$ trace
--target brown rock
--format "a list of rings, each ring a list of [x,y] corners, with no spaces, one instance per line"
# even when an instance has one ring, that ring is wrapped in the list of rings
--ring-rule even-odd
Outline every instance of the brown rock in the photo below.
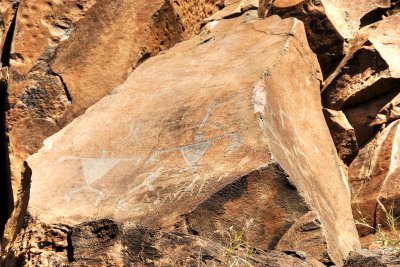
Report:
[[[366,102],[347,108],[343,110],[350,123],[354,128],[358,144],[362,146],[372,138],[379,129],[379,124],[376,124],[376,120],[377,116],[383,112],[388,104],[386,103],[391,103],[398,94],[397,89],[396,91],[377,97],[373,98]]]
[[[259,1],[257,0],[225,0],[224,3],[224,8],[213,15],[206,19],[206,21],[210,21],[219,20],[226,18],[230,18],[239,16],[247,11],[252,10],[257,10],[259,6]]]
[[[307,237],[299,237],[296,242],[288,241],[292,246],[279,245],[283,239],[290,239],[290,237],[284,238],[298,222],[303,217],[311,210],[294,186],[290,182],[287,176],[277,164],[253,172],[226,186],[211,196],[192,211],[184,216],[185,227],[189,232],[218,241],[223,242],[231,226],[235,232],[242,235],[245,240],[254,247],[261,249],[300,250],[307,252],[312,256],[316,258],[325,252],[327,261],[331,261],[327,253],[325,237],[321,232],[321,227],[318,226],[320,235],[313,240],[313,248],[307,246]],[[319,251],[315,250],[317,241],[325,244]]]
[[[400,265],[400,260],[395,258],[392,258],[388,256],[384,253],[380,251],[375,251],[359,250],[357,251],[351,252],[344,266],[345,267],[396,267]]]
[[[399,80],[400,56],[398,52],[400,49],[400,29],[394,25],[400,24],[400,14],[396,14],[388,17],[381,21],[364,29],[358,34],[349,51],[336,70],[325,82],[325,86],[323,90],[323,99],[325,107],[337,110],[356,105],[367,101],[377,96],[386,94],[395,90],[399,90],[398,85]]]
[[[356,156],[358,152],[358,145],[354,129],[347,120],[346,116],[343,112],[327,109],[323,109],[324,116],[328,126],[339,156],[348,166]]]
[[[335,1],[329,0],[277,0],[273,1],[269,0],[260,0],[260,17],[267,16],[273,14],[277,14],[283,17],[296,17],[304,22],[311,49],[316,53],[324,73],[324,77],[331,73],[338,62],[344,54],[345,40],[354,38],[361,25],[361,20],[371,12],[379,8],[384,8],[388,9],[391,5],[389,0],[376,0],[365,2],[342,0]]]
[[[357,36],[353,41],[349,52],[332,75],[326,80],[322,95],[324,106],[328,108],[338,110],[342,109],[355,131],[359,146],[363,146],[370,138],[372,138],[381,125],[394,120],[398,118],[396,106],[397,104],[397,96],[400,91],[399,83],[400,79],[399,73],[400,59],[398,51],[400,51],[400,32],[398,27],[392,26],[400,23],[400,14],[396,14],[386,18],[383,20],[361,30]]]
[[[395,120],[400,119],[400,94],[398,94],[387,104],[385,105],[373,119],[370,123],[370,126],[379,126],[383,125],[383,126]]]
[[[72,0],[74,1],[43,0],[31,1],[21,0],[16,17],[15,32],[10,55],[4,54],[10,61],[10,78],[8,82],[9,108],[7,115],[8,134],[10,141],[11,160],[14,200],[18,199],[17,192],[20,182],[18,177],[23,169],[22,163],[31,154],[36,152],[43,140],[51,134],[59,130],[94,103],[106,95],[127,78],[128,74],[146,59],[184,39],[188,38],[199,31],[202,20],[218,10],[223,2],[212,0],[196,1],[195,5],[190,1],[146,1]],[[34,128],[26,127],[35,124]],[[14,31],[10,31],[11,37]],[[27,137],[34,135],[32,139]]]
[[[356,219],[361,220],[363,216],[368,224],[372,226],[380,224],[384,227],[386,223],[386,217],[377,202],[379,199],[388,210],[393,206],[395,216],[400,215],[399,205],[396,204],[400,202],[399,191],[400,193],[399,169],[398,148],[400,144],[399,132],[400,126],[400,121],[396,120],[381,132],[359,152],[359,154],[350,166],[349,171],[349,179],[353,193],[353,208]],[[371,233],[371,229],[359,226],[359,230],[360,234],[365,235]]]
[[[327,265],[331,263],[331,260],[328,253],[327,243],[324,236],[323,228],[319,219],[316,213],[312,211],[310,211],[297,220],[286,232],[281,238],[275,249],[287,251],[289,250],[294,251],[304,251],[311,255],[319,261]]]
[[[142,227],[135,227],[129,224],[119,224],[111,220],[98,220],[83,223],[71,228],[61,225],[50,225],[38,224],[30,217],[24,234],[25,239],[20,241],[28,245],[17,259],[10,255],[5,267],[18,266],[112,266],[233,266],[265,266],[284,267],[288,266],[311,267],[323,267],[323,265],[305,253],[270,251],[252,249],[250,254],[247,247],[240,247],[231,252],[228,244],[220,244],[197,236],[185,234],[178,232],[163,232]],[[38,238],[36,241],[31,238]]]
[[[323,226],[329,254],[333,262],[340,263],[349,251],[359,246],[350,208],[350,193],[321,111],[319,90],[321,79],[318,63],[308,46],[302,23],[294,18],[282,20],[276,16],[263,20],[251,20],[246,16],[212,23],[209,32],[175,46],[165,53],[152,58],[138,67],[128,80],[59,132],[46,140],[43,148],[28,160],[32,175],[28,212],[38,221],[47,224],[67,224],[71,226],[98,218],[108,218],[153,227],[170,228],[182,220],[182,215],[190,213],[222,188],[255,171],[280,165],[298,191],[287,195],[293,207],[283,203],[281,208],[275,207],[277,216],[287,216],[285,209],[296,211],[292,221],[301,213],[301,199],[317,214]],[[271,187],[277,190],[285,185],[277,175],[259,175],[257,179],[272,178]],[[13,242],[12,230],[18,220],[11,219],[5,241]],[[280,218],[275,229],[290,229]],[[251,209],[238,201],[236,215],[241,207]],[[262,214],[254,214],[255,220],[265,220]],[[301,61],[305,68],[296,67]],[[272,200],[275,194],[265,196]]]
[[[15,26],[15,21],[14,19],[16,14],[16,10],[17,4],[12,0],[11,0],[0,1],[0,47],[3,48],[0,53],[1,57],[1,62],[3,66],[5,60],[4,55],[3,57],[4,52],[9,53],[10,45],[8,43],[6,48],[5,45],[7,37],[7,33],[13,31],[9,31],[11,27],[14,23]],[[12,35],[9,34],[8,40],[9,42]]]

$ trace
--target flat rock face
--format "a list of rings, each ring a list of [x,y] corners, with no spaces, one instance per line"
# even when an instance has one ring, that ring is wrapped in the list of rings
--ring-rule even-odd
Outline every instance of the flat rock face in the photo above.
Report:
[[[379,200],[383,205],[389,209],[393,206],[395,215],[400,213],[399,207],[393,204],[399,202],[400,182],[398,178],[400,173],[399,151],[400,141],[400,121],[397,120],[391,124],[380,133],[366,146],[362,149],[356,159],[354,160],[349,169],[349,177],[353,192],[353,206],[355,211],[354,215],[359,219],[363,216],[369,224],[381,223],[385,225],[386,218],[384,213],[377,201]],[[360,233],[364,235],[371,232],[369,228],[359,227]]]
[[[74,118],[107,94],[126,79],[129,73],[149,57],[154,55],[199,32],[201,21],[218,10],[223,2],[211,0],[196,1],[196,5],[186,1],[176,1],[172,4],[168,1],[132,1],[74,0],[70,1],[42,0],[33,1],[21,0],[15,18],[15,31],[8,31],[9,19],[5,29],[13,38],[9,59],[8,101],[10,106],[6,117],[8,137],[10,141],[10,155],[14,198],[16,203],[19,197],[17,193],[20,183],[19,176],[22,170],[23,161],[41,147],[43,140],[61,129]],[[9,11],[1,14],[7,19]]]
[[[366,2],[357,2],[349,0],[321,0],[325,8],[327,15],[332,23],[340,34],[346,39],[353,38],[358,31],[361,25],[361,20],[369,13],[379,8],[384,8],[388,9],[391,5],[390,0],[373,0]]]
[[[350,250],[359,245],[351,214],[349,190],[322,114],[319,93],[321,75],[315,56],[308,47],[302,23],[295,19],[282,20],[276,16],[263,20],[255,20],[251,12],[239,18],[210,23],[204,33],[188,41],[178,44],[166,53],[150,59],[136,69],[126,82],[93,106],[61,131],[46,140],[43,148],[27,160],[32,173],[28,213],[45,223],[76,224],[102,217],[155,227],[170,227],[181,220],[180,216],[190,212],[223,187],[250,173],[278,163],[299,192],[292,200],[294,205],[298,205],[298,198],[303,199],[308,207],[299,216],[311,209],[316,211],[324,228],[329,254],[333,261],[340,263]],[[258,179],[277,179],[267,173]]]

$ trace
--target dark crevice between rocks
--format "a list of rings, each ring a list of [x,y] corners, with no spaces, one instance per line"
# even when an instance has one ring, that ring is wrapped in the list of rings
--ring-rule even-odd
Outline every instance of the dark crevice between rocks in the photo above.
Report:
[[[6,132],[6,112],[8,109],[8,94],[7,89],[8,85],[7,81],[7,77],[2,77],[0,84],[0,121],[1,125],[0,148],[0,201],[1,205],[0,212],[0,235],[1,239],[3,236],[5,225],[13,209],[13,198],[11,182],[10,167],[8,144],[8,140]],[[10,61],[10,57],[12,42],[13,39],[19,2],[16,1],[13,7],[15,10],[14,16],[7,32],[1,55],[1,63],[3,68],[8,68]],[[7,76],[7,71],[2,71],[3,76]]]
[[[360,28],[372,24],[381,20],[386,14],[387,16],[387,10],[388,12],[389,8],[379,8],[374,10],[364,15],[360,20]]]
[[[225,19],[232,19],[238,17],[239,17],[245,13],[246,12],[252,10],[258,10],[258,8],[254,6],[249,6],[251,7],[245,8],[240,10],[240,12],[233,13],[222,18]]]
[[[4,44],[2,50],[1,59],[2,67],[8,67],[10,62],[11,47],[14,34],[18,9],[19,2],[15,2],[13,7],[15,10],[14,16],[8,30]]]
[[[68,233],[67,238],[67,254],[68,262],[73,262],[75,261],[74,254],[74,249],[72,243],[72,230]]]
[[[63,78],[60,74],[56,73],[50,68],[49,69],[49,74],[54,76],[58,77],[62,85],[66,96],[68,100],[68,101],[72,103],[72,97],[65,82]]]
[[[0,146],[0,166],[1,173],[0,188],[0,201],[1,205],[0,214],[0,235],[3,236],[4,228],[7,221],[11,213],[13,206],[13,198],[11,185],[10,172],[10,167],[8,151],[8,139],[6,135],[6,129],[5,116],[8,104],[7,101],[7,85],[6,81],[0,81],[0,102],[1,116],[0,121],[2,129],[1,133]]]
[[[139,51],[136,59],[132,68],[131,67],[131,72],[133,72],[137,67],[143,63],[152,56],[150,52],[148,51],[146,47],[141,47]]]

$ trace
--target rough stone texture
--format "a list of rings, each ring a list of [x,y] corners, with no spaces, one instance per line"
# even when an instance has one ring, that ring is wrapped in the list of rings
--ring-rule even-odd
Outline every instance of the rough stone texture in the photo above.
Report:
[[[327,252],[327,244],[324,235],[323,228],[319,219],[315,212],[311,211],[304,215],[293,224],[289,230],[282,236],[275,248],[281,250],[286,251],[290,250],[297,251],[304,251],[311,255],[321,262],[326,264],[330,264],[331,260]]]
[[[15,15],[16,7],[13,0],[5,0],[0,3],[0,34],[1,46],[3,49],[7,34],[7,33],[9,29]]]
[[[371,12],[379,8],[385,8],[387,9],[391,7],[389,0],[356,1],[344,0],[261,0],[259,15],[263,17],[273,14],[277,14],[283,17],[296,17],[304,22],[309,42],[311,48],[317,55],[325,76],[332,72],[335,66],[344,54],[345,39],[352,39],[356,34],[360,27],[362,18]]]
[[[345,267],[396,267],[400,266],[400,260],[395,258],[392,258],[388,256],[381,252],[377,252],[364,250],[361,250],[357,251],[351,252],[344,266]]]
[[[22,170],[23,161],[40,148],[44,139],[58,131],[87,108],[106,95],[127,78],[128,74],[146,59],[197,33],[204,18],[219,10],[223,2],[215,0],[189,1],[183,0],[170,2],[162,0],[152,1],[132,1],[80,0],[67,1],[49,0],[21,0],[19,5],[13,42],[10,56],[10,78],[8,82],[9,108],[7,115],[8,134],[10,141],[10,154],[14,201],[18,199],[17,192],[20,181],[18,177]]]
[[[297,191],[289,186],[287,195],[294,206],[290,207],[277,199],[276,214],[292,221],[310,209],[316,212],[323,227],[329,255],[334,262],[340,263],[349,251],[359,246],[350,208],[350,193],[321,111],[319,91],[321,76],[316,57],[308,47],[303,24],[295,18],[282,20],[276,16],[264,20],[256,20],[251,12],[239,18],[210,23],[202,35],[177,45],[164,54],[151,58],[137,68],[127,81],[62,130],[45,141],[44,147],[27,161],[32,170],[32,180],[28,211],[36,221],[47,224],[65,224],[72,225],[100,218],[111,218],[152,227],[169,228],[182,221],[182,216],[198,209],[219,190],[249,174],[280,165]],[[272,179],[271,186],[274,190],[288,185],[282,177],[271,174],[257,176],[251,179]],[[237,214],[242,207],[248,209],[244,203],[232,201]],[[254,213],[254,221],[266,221],[262,214]],[[10,231],[5,237],[6,243],[15,240]],[[10,230],[20,221],[14,219],[9,224]],[[290,229],[278,221],[276,228]],[[228,221],[229,214],[225,213],[220,222]],[[271,201],[280,194],[268,194]],[[249,188],[248,194],[258,194]],[[289,217],[287,210],[296,212]],[[302,202],[311,207],[306,209]],[[300,63],[305,68],[297,68]]]
[[[356,156],[359,150],[354,128],[350,124],[347,119],[345,114],[341,111],[337,111],[328,109],[323,109],[324,116],[328,126],[337,150],[339,156],[348,166]]]
[[[235,226],[235,233],[242,233],[245,240],[255,248],[264,249],[277,249],[285,251],[304,251],[325,264],[331,262],[328,252],[325,235],[317,215],[310,208],[299,195],[295,187],[291,184],[287,176],[278,165],[272,165],[267,168],[255,171],[226,186],[198,206],[192,211],[184,216],[183,224],[180,228],[194,234],[223,243],[230,227]]]
[[[396,107],[398,104],[397,96],[400,91],[399,80],[399,75],[400,57],[398,52],[400,49],[400,33],[399,28],[394,25],[400,24],[400,12],[361,30],[352,42],[349,52],[332,75],[326,80],[322,95],[323,101],[323,105],[328,108],[336,110],[342,110],[355,130],[357,141],[359,146],[364,146],[382,125],[398,118],[398,112]]]
[[[319,236],[314,236],[313,248],[307,246],[309,235],[301,236],[297,234],[297,242],[290,240],[293,236],[283,237],[292,231],[295,236],[298,229],[292,230],[299,221],[308,214],[311,208],[306,204],[296,189],[290,182],[287,176],[278,165],[271,165],[266,168],[255,171],[226,186],[198,206],[192,211],[184,216],[184,226],[189,232],[221,242],[226,236],[228,230],[223,230],[235,226],[236,233],[242,233],[247,242],[258,249],[271,249],[278,248],[282,250],[302,250],[317,258],[324,254],[326,259],[330,261],[327,251],[325,236],[319,231]],[[278,242],[284,242],[282,238],[286,239],[291,244],[278,246]],[[317,241],[326,244],[319,249],[315,249]],[[297,247],[295,243],[302,245]]]
[[[385,109],[394,99],[399,93],[396,89],[395,91],[381,96],[373,98],[366,102],[347,108],[343,110],[350,123],[354,128],[358,144],[363,147],[376,133],[382,127],[378,124],[376,119]]]
[[[360,31],[353,43],[349,52],[336,70],[325,82],[326,83],[323,95],[324,105],[329,108],[337,110],[341,109],[370,100],[370,99],[387,93],[396,89],[398,90],[400,58],[398,51],[400,48],[400,28],[395,26],[400,23],[400,14],[396,14],[388,17],[383,20]]]
[[[251,10],[257,10],[259,6],[259,1],[257,0],[225,0],[224,3],[224,8],[213,15],[206,19],[206,21],[211,21],[218,20],[226,18],[230,18],[239,16],[245,12]]]
[[[5,267],[18,266],[108,266],[230,266],[263,266],[284,267],[288,266],[311,267],[322,267],[325,266],[305,253],[254,250],[249,255],[247,247],[241,247],[230,253],[228,244],[220,244],[197,236],[174,232],[161,232],[157,230],[134,226],[130,224],[120,224],[108,219],[86,222],[71,228],[64,225],[49,225],[39,224],[30,217],[27,222],[27,226],[23,231],[18,241],[24,244],[23,249],[17,258],[10,255]]]
[[[400,94],[398,94],[388,103],[378,112],[370,123],[370,126],[384,126],[393,121],[400,119]],[[398,87],[400,88],[400,84]]]
[[[386,223],[385,215],[376,201],[380,200],[384,206],[388,208],[393,207],[395,216],[400,215],[400,199],[399,195],[400,189],[400,182],[399,178],[400,170],[399,154],[400,138],[400,121],[398,120],[391,124],[381,132],[360,151],[359,154],[350,166],[349,171],[349,179],[353,193],[353,203],[354,215],[359,221],[362,215],[371,226],[381,224],[384,228]],[[358,227],[361,235],[365,235],[371,233],[371,229],[364,227]]]

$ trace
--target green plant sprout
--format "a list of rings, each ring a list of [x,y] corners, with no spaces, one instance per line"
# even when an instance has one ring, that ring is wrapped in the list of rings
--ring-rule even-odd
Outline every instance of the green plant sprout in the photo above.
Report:
[[[230,255],[234,253],[240,249],[240,248],[244,248],[246,251],[248,256],[252,256],[255,251],[255,248],[248,243],[244,238],[244,229],[243,229],[239,232],[237,231],[231,226],[228,230],[223,232],[223,236],[224,235],[228,237],[228,242],[226,250],[227,254]]]
[[[363,215],[359,207],[357,207],[357,211],[360,215],[360,219],[354,221],[358,225],[363,226],[374,230],[376,234],[375,240],[380,246],[383,252],[388,254],[388,255],[397,257],[400,256],[400,231],[398,228],[398,218],[394,216],[393,206],[388,210],[378,199],[378,203],[385,215],[385,219],[390,231],[389,233],[385,232],[379,224],[375,227],[371,226]]]

